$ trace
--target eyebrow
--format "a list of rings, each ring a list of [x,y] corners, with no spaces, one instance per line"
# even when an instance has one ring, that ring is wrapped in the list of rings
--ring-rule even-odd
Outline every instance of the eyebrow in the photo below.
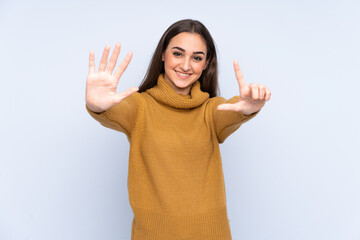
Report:
[[[178,49],[180,51],[185,52],[185,50],[184,49],[177,46],[176,46],[171,49]],[[205,53],[201,51],[196,51],[198,52],[193,52],[193,54],[203,54],[205,57]]]

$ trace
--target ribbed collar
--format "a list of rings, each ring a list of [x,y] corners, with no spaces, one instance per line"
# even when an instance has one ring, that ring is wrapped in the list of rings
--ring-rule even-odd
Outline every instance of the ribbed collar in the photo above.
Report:
[[[157,85],[152,88],[145,91],[152,96],[157,101],[174,108],[181,109],[189,109],[197,107],[204,103],[209,97],[209,93],[201,91],[200,86],[200,82],[196,81],[192,86],[190,93],[190,95],[186,95],[178,94],[166,80],[164,79],[163,74],[160,74],[158,78]]]

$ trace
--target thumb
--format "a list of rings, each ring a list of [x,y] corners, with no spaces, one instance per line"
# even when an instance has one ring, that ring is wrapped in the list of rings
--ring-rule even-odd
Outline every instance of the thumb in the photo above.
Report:
[[[238,105],[237,104],[233,104],[225,103],[224,104],[220,104],[217,108],[217,110],[233,111],[238,111],[240,110]]]
[[[114,95],[114,101],[117,103],[119,103],[123,100],[139,90],[139,88],[137,87],[132,87],[118,94]]]

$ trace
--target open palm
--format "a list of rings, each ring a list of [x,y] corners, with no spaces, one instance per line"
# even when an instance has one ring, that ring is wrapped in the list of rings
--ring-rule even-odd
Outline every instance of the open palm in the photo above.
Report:
[[[120,78],[126,69],[131,60],[132,56],[132,52],[129,52],[113,74],[113,71],[115,66],[120,52],[121,43],[117,43],[115,47],[111,57],[107,64],[110,47],[108,44],[105,48],[99,65],[98,72],[95,72],[95,59],[93,50],[90,52],[89,59],[89,72],[86,81],[86,104],[89,109],[95,112],[101,112],[106,110],[122,101],[125,98],[138,91],[138,87],[133,87],[126,90],[120,93],[116,93],[116,89]]]

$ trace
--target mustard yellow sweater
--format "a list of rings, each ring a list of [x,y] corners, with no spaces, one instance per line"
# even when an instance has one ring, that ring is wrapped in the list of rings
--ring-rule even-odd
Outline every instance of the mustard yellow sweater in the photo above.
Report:
[[[178,95],[160,74],[156,86],[142,93],[135,93],[118,104],[103,112],[96,113],[86,108],[90,115],[104,126],[125,133],[130,143],[128,178],[128,186],[129,200],[134,214],[131,237],[132,240],[228,240],[232,239],[226,205],[226,199],[224,179],[219,145],[243,123],[254,117],[258,112],[247,116],[237,112],[221,111],[216,110],[217,105],[227,102],[232,103],[238,101],[239,97],[234,97],[227,101],[221,97],[209,98],[209,94],[201,91],[199,82],[194,82],[190,95]]]

